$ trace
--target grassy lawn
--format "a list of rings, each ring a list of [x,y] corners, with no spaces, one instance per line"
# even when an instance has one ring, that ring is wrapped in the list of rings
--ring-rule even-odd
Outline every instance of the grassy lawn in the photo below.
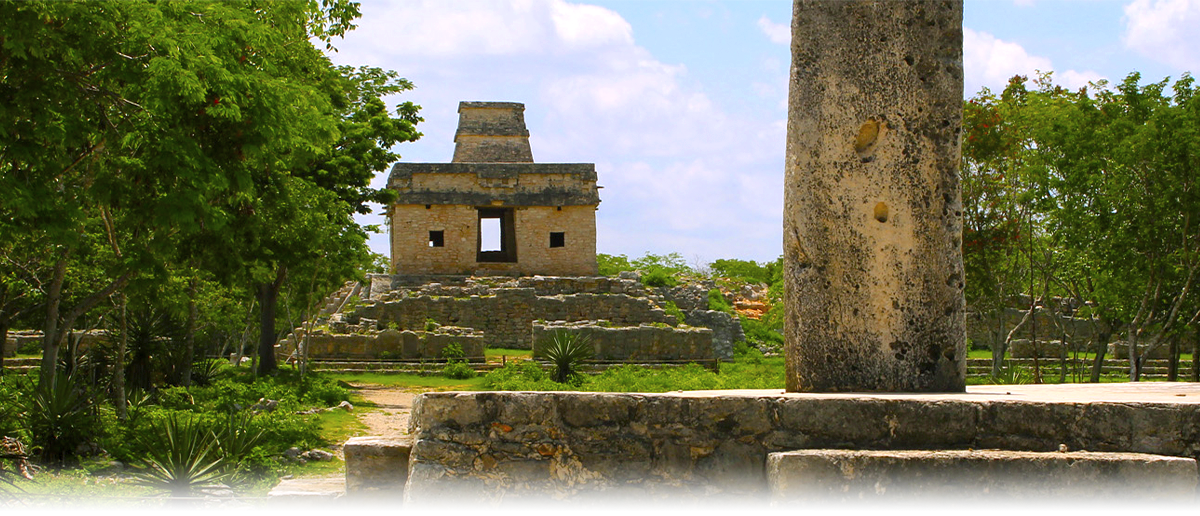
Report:
[[[970,359],[991,359],[993,355],[992,350],[969,350],[967,356]],[[1082,352],[1077,355],[1079,359],[1084,360],[1089,360],[1094,359],[1096,353],[1088,352]],[[1189,361],[1193,358],[1191,353],[1181,353],[1180,358],[1181,361]],[[1124,359],[1127,357],[1114,357],[1110,354],[1106,354],[1106,360],[1111,359]],[[1075,354],[1071,354],[1068,358],[1076,356]],[[1059,359],[1050,358],[1046,360],[1057,360]]]
[[[412,389],[445,391],[456,390],[483,390],[483,377],[479,376],[467,380],[451,379],[434,375],[427,376],[405,373],[397,373],[393,374],[385,373],[370,372],[366,373],[327,373],[327,377],[353,384],[369,384]]]
[[[527,359],[532,358],[532,350],[497,348],[489,348],[485,350],[485,356],[488,363],[499,363],[506,359],[511,361],[515,358],[522,359]]]

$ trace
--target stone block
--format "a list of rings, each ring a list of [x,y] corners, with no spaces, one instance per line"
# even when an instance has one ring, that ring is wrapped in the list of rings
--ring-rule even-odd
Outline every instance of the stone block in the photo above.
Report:
[[[1128,343],[1123,341],[1111,342],[1108,346],[1108,357],[1119,359],[1127,359],[1129,350]],[[1154,359],[1165,359],[1170,358],[1170,348],[1165,342],[1149,351],[1149,358]],[[1143,344],[1138,346],[1139,352],[1143,354],[1147,352],[1147,346]]]
[[[346,484],[342,479],[292,479],[283,481],[266,495],[266,510],[273,511],[331,511],[342,510]]]
[[[409,460],[412,446],[410,438],[373,437],[353,437],[344,444],[346,474],[344,484],[346,495],[356,497],[363,496],[402,497],[408,477]]]
[[[1092,500],[1105,497],[1122,498],[1133,492],[1147,499],[1167,499],[1184,500],[1194,498],[1197,481],[1196,460],[1189,458],[1135,453],[1079,452],[1044,452],[981,450],[926,451],[922,450],[800,450],[768,454],[766,475],[773,501],[882,498],[895,499],[917,499],[931,496],[949,498],[1001,498],[1006,497]]]

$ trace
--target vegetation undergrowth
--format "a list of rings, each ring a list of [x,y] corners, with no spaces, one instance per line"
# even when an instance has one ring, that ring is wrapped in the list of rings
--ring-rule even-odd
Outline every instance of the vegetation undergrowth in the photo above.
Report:
[[[44,468],[68,468],[55,476],[35,475],[33,480],[20,480],[17,484],[27,491],[38,492],[43,479],[50,484],[75,484],[75,470],[100,474],[135,474],[143,488],[128,490],[136,495],[165,490],[175,495],[191,494],[223,484],[231,484],[239,492],[259,492],[274,484],[281,475],[294,473],[297,465],[283,455],[291,447],[307,450],[339,443],[359,423],[345,410],[323,411],[349,399],[351,393],[332,378],[311,374],[303,378],[286,368],[276,377],[256,377],[249,371],[225,365],[209,378],[205,386],[161,386],[148,393],[130,392],[123,420],[103,389],[86,388],[87,382],[60,377],[53,388],[42,386],[35,375],[0,377],[0,428],[0,432],[21,439]],[[92,490],[78,486],[72,489]]]
[[[608,368],[600,374],[570,376],[566,382],[554,381],[552,372],[544,370],[541,365],[533,361],[510,362],[507,366],[488,373],[484,378],[484,388],[489,390],[572,391],[609,392],[664,392],[682,390],[757,389],[784,389],[784,369],[782,357],[766,357],[754,347],[740,346],[733,362],[720,364],[718,373],[697,364],[690,364],[680,367],[653,368],[631,365]]]

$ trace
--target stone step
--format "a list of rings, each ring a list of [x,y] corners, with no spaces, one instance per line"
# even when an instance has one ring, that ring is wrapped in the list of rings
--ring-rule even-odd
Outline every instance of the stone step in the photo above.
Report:
[[[347,495],[357,498],[367,497],[402,498],[408,475],[408,467],[412,444],[411,438],[405,437],[399,438],[375,436],[350,438],[343,447],[345,458],[345,486]]]
[[[278,504],[304,506],[333,504],[346,493],[345,477],[330,477],[328,478],[296,478],[283,480],[267,494],[267,502],[273,505]]]
[[[987,450],[886,450],[882,451],[813,449],[768,454],[766,473],[772,498],[777,501],[836,499],[914,499],[931,496],[949,498],[1003,498],[1007,497],[1073,499],[1117,498],[1132,492],[1145,499],[1194,500],[1197,484],[1197,468],[1195,459],[1151,454],[1074,451],[1070,452],[1042,452]]]

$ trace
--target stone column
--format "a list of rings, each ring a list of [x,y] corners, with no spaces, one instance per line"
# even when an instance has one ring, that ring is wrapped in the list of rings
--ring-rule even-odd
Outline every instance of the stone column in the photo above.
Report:
[[[795,0],[794,7],[784,219],[784,251],[787,305],[785,336],[788,390],[810,392],[878,391],[901,392],[961,392],[965,388],[965,334],[959,169],[963,82],[962,78],[962,1],[853,1]]]

